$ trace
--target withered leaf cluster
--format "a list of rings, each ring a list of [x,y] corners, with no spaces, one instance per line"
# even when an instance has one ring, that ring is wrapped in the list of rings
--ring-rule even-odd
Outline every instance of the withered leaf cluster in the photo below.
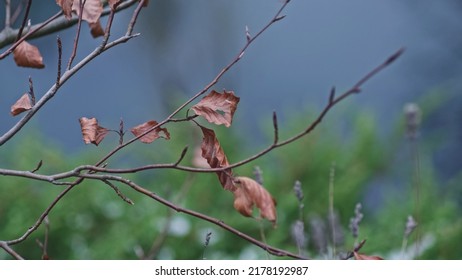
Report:
[[[57,5],[61,8],[66,19],[70,20],[74,15],[80,16],[80,12],[82,11],[81,18],[89,24],[91,33],[93,37],[103,36],[106,33],[100,23],[100,18],[103,11],[103,1],[99,0],[88,0],[84,1],[78,0],[55,0]],[[35,46],[24,40],[15,47],[13,51],[13,57],[16,64],[21,67],[26,67],[40,69],[45,67],[42,56],[39,49]],[[31,109],[32,105],[30,99],[25,93],[16,102],[11,108],[11,114],[15,116],[23,112]],[[107,3],[113,11],[122,0],[108,0]],[[149,1],[145,0],[143,6],[147,6]],[[147,138],[143,138],[144,141]],[[90,141],[89,143],[94,143]]]
[[[170,137],[170,134],[166,128],[161,128],[156,121],[151,120],[136,126],[130,129],[133,135],[138,138],[141,142],[146,143],[151,143],[159,138],[164,138],[169,141]],[[99,125],[96,118],[89,118],[83,117],[79,119],[83,139],[86,144],[93,144],[97,146],[103,140],[110,130],[107,129]]]
[[[201,147],[201,156],[206,159],[207,163],[211,168],[222,169],[216,172],[223,189],[233,192],[234,196],[234,208],[243,215],[248,217],[252,216],[254,206],[258,208],[260,212],[260,217],[268,220],[275,224],[277,219],[276,214],[276,202],[266,189],[254,180],[247,177],[235,177],[231,169],[229,162],[223,149],[213,130],[200,125],[203,136]],[[235,96],[232,91],[225,91],[221,93],[213,91],[191,108],[196,114],[203,117],[210,123],[221,125],[230,126],[239,101],[239,97]],[[197,158],[193,162],[200,162]]]
[[[200,148],[196,150],[193,162],[197,167],[217,169],[215,172],[223,189],[234,193],[234,201],[233,206],[242,215],[248,217],[252,217],[254,208],[258,208],[261,218],[266,219],[275,225],[277,217],[276,212],[276,201],[264,187],[254,180],[247,177],[237,176],[234,175],[228,159],[213,129],[208,128],[195,122],[201,130],[203,136]],[[197,115],[202,117],[210,123],[218,125],[223,125],[227,127],[231,125],[239,101],[239,97],[235,96],[233,91],[225,91],[221,93],[212,90],[211,92],[191,108]],[[161,127],[157,121],[150,120],[130,129],[133,135],[140,141],[144,143],[151,143],[159,138],[170,139],[170,132],[165,128]],[[83,139],[86,144],[90,144],[98,145],[104,138],[110,130],[100,126],[95,118],[81,118],[80,121]]]

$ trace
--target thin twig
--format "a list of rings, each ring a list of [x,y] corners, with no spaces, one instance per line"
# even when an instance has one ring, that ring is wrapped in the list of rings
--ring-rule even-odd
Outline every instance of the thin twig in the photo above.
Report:
[[[274,138],[273,145],[277,145],[277,144],[279,140],[279,138],[278,125],[276,112],[273,112],[273,122]]]
[[[214,79],[202,89],[172,112],[167,118],[143,133],[133,138],[121,145],[119,145],[111,151],[96,164],[97,167],[101,163],[106,161],[115,154],[122,149],[136,141],[154,130],[159,128],[163,125],[171,122],[175,115],[176,115],[183,109],[195,100],[205,93],[219,81],[225,73],[227,73],[242,57],[244,53],[254,41],[264,33],[269,27],[275,23],[286,6],[290,1],[286,1],[277,12],[273,18],[253,37],[247,41],[243,48],[239,51],[238,55],[216,75]],[[144,2],[145,1],[141,1],[135,11],[130,24],[136,22],[136,17],[141,9]],[[126,36],[131,33],[131,29],[129,26]],[[2,143],[0,137],[0,146]],[[108,45],[106,48],[110,46]]]
[[[62,42],[60,37],[58,35],[57,37],[58,57],[57,67],[57,71],[56,86],[58,89],[60,86],[61,73],[62,63]]]
[[[69,186],[60,193],[51,203],[45,210],[38,219],[32,227],[28,228],[28,230],[20,237],[16,239],[8,241],[6,241],[7,245],[12,245],[17,244],[23,241],[27,238],[36,230],[37,230],[44,220],[59,201],[72,189],[83,181],[83,179],[79,178],[73,184]]]
[[[43,163],[43,162],[44,161],[40,160],[35,168],[29,172],[33,173],[37,172],[41,167]]]
[[[4,241],[0,241],[0,247],[2,248],[9,254],[13,257],[18,260],[24,260],[24,258],[11,248],[8,243]]]
[[[102,182],[103,182],[112,188],[121,199],[125,202],[131,205],[134,205],[133,201],[124,195],[111,181],[107,180],[102,180]]]
[[[332,249],[333,247],[332,253],[334,259],[336,255],[336,227],[334,219],[334,189],[335,169],[335,163],[332,163],[332,164],[329,176],[329,216],[330,224],[332,232]]]
[[[144,257],[144,259],[154,259],[158,254],[168,236],[169,231],[171,226],[171,224],[175,211],[170,208],[166,208],[169,210],[167,214],[166,221],[162,229],[157,237],[154,241],[148,253]],[[195,178],[193,173],[189,173],[176,195],[172,200],[173,203],[177,204],[183,200],[186,195],[188,191],[192,186]]]
[[[403,51],[403,49],[399,49],[383,63],[378,66],[368,73],[362,78],[351,88],[328,103],[313,122],[304,130],[297,134],[281,142],[273,143],[265,149],[256,154],[236,163],[220,168],[198,168],[173,164],[155,164],[132,168],[124,169],[113,169],[97,168],[98,164],[95,166],[80,166],[73,171],[80,171],[85,169],[89,169],[96,172],[115,173],[121,174],[124,173],[133,173],[145,170],[154,169],[176,169],[189,172],[193,172],[206,173],[224,171],[244,165],[261,157],[275,149],[289,144],[305,136],[315,129],[321,122],[327,113],[337,104],[349,96],[359,92],[361,86],[375,75],[385,68],[400,55]],[[136,140],[138,138],[133,138],[133,139],[117,147],[99,161],[103,162],[124,147]],[[162,121],[161,124],[169,122],[169,119]],[[154,127],[157,128],[161,125],[159,124]],[[277,135],[276,130],[274,135]],[[394,58],[393,60],[389,58]]]
[[[114,17],[117,10],[116,7],[119,5],[116,5],[114,9],[111,9],[106,26],[104,33],[104,36],[101,44],[99,48],[100,51],[103,51],[105,48],[108,42],[110,37],[110,33],[113,22]]]
[[[60,12],[45,22],[37,24],[31,27],[31,31],[34,32],[29,32],[24,36],[20,39],[21,42],[26,39],[31,39],[45,36],[54,32],[66,29],[78,23],[78,18],[76,15],[69,20],[63,16],[62,12]],[[0,32],[0,49],[10,44],[15,42],[19,30],[13,30],[8,32],[4,31]],[[126,9],[137,3],[140,0],[130,0],[128,1],[121,2],[121,4],[117,6],[116,12],[118,12]],[[111,10],[108,6],[102,12],[101,16],[105,16],[110,14]],[[0,55],[0,59],[2,59],[6,56],[13,51],[16,45],[7,51],[8,53]]]
[[[356,253],[360,251],[360,250],[366,242],[366,239],[365,239],[363,240],[359,243],[359,244],[354,247],[353,251],[348,252],[344,259],[347,260],[353,257],[354,257],[354,253],[356,252]]]
[[[31,76],[29,76],[29,93],[31,101],[32,106],[34,106],[36,102],[36,99],[34,91],[33,82]]]
[[[22,0],[18,5],[11,16],[11,21],[10,19],[11,25],[14,25],[15,22],[19,16],[22,10],[23,2],[25,2],[25,0]]]
[[[306,259],[299,255],[280,249],[270,246],[267,244],[247,235],[228,225],[223,222],[223,221],[189,209],[183,208],[169,201],[129,180],[122,177],[110,175],[106,175],[90,174],[86,173],[80,175],[82,179],[107,180],[118,181],[123,183],[129,186],[138,192],[147,196],[172,209],[178,212],[186,214],[214,224],[236,235],[241,238],[250,242],[266,251],[270,254],[280,257],[289,257],[297,259]]]
[[[35,28],[31,28],[31,29],[26,35],[22,37],[18,40],[9,48],[6,51],[0,55],[0,60],[3,59],[13,52],[16,47],[28,38],[30,37],[44,27],[56,19],[60,16],[61,16],[62,12],[58,12],[58,13],[51,17],[47,20],[44,22],[40,24]],[[0,38],[0,42],[4,42],[1,39],[1,35]],[[2,44],[0,44],[0,47],[2,47]]]
[[[125,35],[128,36],[134,35],[133,34],[133,30],[140,12],[143,7],[144,7],[146,0],[140,0],[137,7],[134,12],[129,24],[128,25],[127,31]]]
[[[86,0],[79,0],[79,11],[78,16],[79,14],[77,28],[72,51],[71,55],[68,62],[67,69],[68,70],[71,68],[73,60],[74,60],[77,52],[78,45],[80,34],[82,22],[83,12],[84,6],[86,2]]]
[[[57,93],[59,87],[54,84],[42,97],[31,110],[29,110],[25,116],[21,119],[8,131],[0,137],[0,146],[10,140],[18,131],[22,129],[42,107],[44,105]],[[60,80],[60,86],[63,84],[82,68],[87,64],[98,56],[103,52],[106,51],[115,46],[126,42],[131,39],[138,36],[140,34],[134,34],[130,36],[123,36],[107,44],[102,50],[98,47],[92,52],[84,58],[77,64],[63,74]],[[96,165],[100,165],[100,163]]]
[[[25,14],[23,20],[23,21],[17,35],[16,40],[17,41],[21,38],[24,28],[25,27],[28,20],[29,15],[32,2],[32,0],[28,0],[26,7]]]
[[[11,0],[5,0],[5,28],[10,28],[11,26]]]
[[[39,245],[41,246],[42,250],[42,258],[43,260],[47,260],[49,259],[48,250],[48,243],[49,237],[50,225],[48,216],[46,216],[44,220],[45,228],[44,241],[42,244],[39,240]]]
[[[20,172],[20,171],[15,174],[21,174],[18,176],[34,177],[39,180],[44,180],[59,185],[67,185],[67,187],[54,199],[37,220],[34,225],[27,230],[21,237],[6,242],[4,248],[7,252],[10,248],[9,245],[20,243],[29,237],[43,222],[45,218],[63,197],[73,188],[83,182],[84,178],[79,178],[70,183],[65,182],[65,183],[56,182],[48,176],[41,175],[30,172]],[[54,84],[50,89],[24,117],[19,121],[6,133],[0,138],[0,146],[2,145],[14,136],[34,115],[43,105],[55,95],[58,89],[58,85]],[[85,65],[103,52],[119,44],[124,43],[139,35],[137,34],[133,34],[129,36],[123,36],[116,40],[108,44],[102,49],[98,48],[83,59],[76,65],[64,73],[61,79],[60,84],[64,83]],[[102,164],[104,162],[99,162],[97,166]],[[23,40],[27,35],[20,39]],[[12,51],[15,48],[11,48]]]

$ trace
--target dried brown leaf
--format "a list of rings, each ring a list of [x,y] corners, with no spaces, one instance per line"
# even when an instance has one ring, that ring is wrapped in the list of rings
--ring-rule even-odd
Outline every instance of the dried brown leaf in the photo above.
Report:
[[[158,127],[154,129],[153,128],[158,125],[158,122],[154,121],[155,120],[151,120],[130,129],[132,130],[130,131],[137,137],[143,134],[152,129],[153,130],[147,133],[147,134],[142,136],[139,140],[144,143],[151,143],[157,139],[162,137],[168,140],[170,139],[170,135],[167,129]]]
[[[234,114],[237,108],[237,105],[240,99],[239,97],[236,97],[232,91],[225,91],[221,94],[213,90],[213,91],[202,99],[199,103],[195,105],[191,108],[196,114],[201,116],[205,118],[208,122],[213,123],[219,125],[224,124],[227,128],[231,125]]]
[[[96,118],[91,118],[89,119],[85,117],[83,117],[79,119],[81,127],[81,130],[84,142],[87,144],[91,143],[96,145],[96,146],[102,141],[109,131],[109,130],[103,127],[99,126],[98,122]]]
[[[91,35],[95,38],[102,36],[104,36],[105,32],[101,25],[99,18],[98,21],[95,23],[89,23],[89,26],[91,31]]]
[[[245,177],[236,177],[235,180],[236,189],[234,192],[234,208],[238,211],[245,216],[252,216],[253,208],[254,204],[260,211],[260,216],[270,221],[275,225],[277,217],[276,212],[276,202],[267,190],[257,182],[251,178]]]
[[[82,15],[82,19],[86,21],[91,24],[96,23],[99,19],[103,10],[103,6],[100,0],[87,0],[84,5]],[[74,0],[72,6],[72,11],[76,12],[79,17],[80,14],[80,1],[78,0]]]
[[[26,93],[22,95],[20,99],[18,99],[14,105],[12,105],[10,113],[11,113],[11,115],[15,116],[23,112],[31,109],[32,107],[32,103],[30,97],[28,93]]]
[[[18,66],[36,68],[40,69],[46,67],[43,63],[43,59],[41,54],[37,47],[25,41],[23,41],[15,48],[13,53],[15,62]]]
[[[62,9],[63,13],[68,20],[72,17],[72,8],[74,0],[56,0],[56,2]],[[77,1],[78,3],[78,0]]]
[[[357,252],[353,252],[354,254],[355,259],[358,260],[382,260],[384,259],[378,256],[372,256],[361,254],[360,254]]]
[[[221,168],[229,166],[229,163],[225,154],[213,130],[200,126],[203,133],[203,138],[201,146],[202,153],[202,157],[206,159],[211,168]],[[221,184],[225,190],[229,190],[234,192],[235,188],[236,188],[233,182],[232,173],[231,169],[224,171],[220,171],[216,172],[217,175]]]

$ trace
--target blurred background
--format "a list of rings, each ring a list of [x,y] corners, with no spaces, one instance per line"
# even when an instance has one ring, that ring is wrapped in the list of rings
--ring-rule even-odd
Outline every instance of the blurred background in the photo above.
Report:
[[[274,25],[248,49],[243,59],[222,78],[215,90],[233,90],[241,99],[232,128],[217,128],[217,135],[232,163],[253,154],[272,142],[271,118],[273,110],[278,113],[281,137],[286,138],[305,128],[323,108],[332,85],[340,92],[348,89],[373,68],[401,47],[407,48],[402,57],[366,84],[361,92],[335,107],[314,133],[301,141],[236,170],[238,174],[251,177],[257,165],[263,172],[264,184],[278,201],[279,224],[277,228],[240,216],[232,207],[232,195],[221,190],[214,174],[187,174],[175,171],[158,171],[131,175],[134,180],[181,205],[216,217],[252,236],[260,237],[263,230],[269,244],[316,258],[336,258],[353,247],[356,239],[368,239],[363,252],[393,258],[457,259],[462,257],[460,239],[462,233],[461,206],[462,201],[460,147],[462,140],[462,128],[458,121],[462,113],[461,81],[462,69],[462,2],[457,0],[363,1],[318,0],[308,1],[293,0],[284,12],[287,17]],[[117,135],[110,136],[98,147],[83,145],[78,121],[80,117],[96,117],[102,126],[117,130],[121,117],[129,128],[151,119],[162,120],[171,111],[210,82],[220,70],[234,58],[246,41],[246,25],[252,36],[271,19],[282,3],[278,0],[228,1],[151,0],[148,8],[143,10],[136,28],[141,36],[106,52],[76,74],[16,137],[0,148],[0,164],[2,168],[32,169],[43,159],[42,173],[58,173],[79,165],[94,162],[117,144]],[[263,251],[210,224],[179,214],[173,214],[162,206],[127,189],[125,194],[135,201],[135,206],[126,205],[105,185],[87,183],[70,193],[50,216],[50,257],[55,259],[160,258],[176,259],[225,258],[268,258]],[[62,37],[64,64],[71,53],[75,31],[75,27],[29,42],[38,46],[44,58],[45,70],[17,68],[11,56],[0,62],[0,134],[6,132],[20,117],[10,117],[10,107],[29,87],[27,78],[32,77],[37,98],[48,90],[56,79],[57,35]],[[0,240],[16,239],[34,222],[60,189],[42,183],[3,177],[0,181]],[[200,143],[200,133],[191,124],[169,126],[173,140],[156,142],[148,146],[136,143],[113,159],[111,166],[122,167],[175,160],[185,145],[192,147]],[[54,1],[34,1],[30,17],[34,25],[60,10]],[[34,239],[45,237],[42,227],[28,241],[14,247],[27,258],[40,258],[41,252]],[[84,23],[76,62],[100,44],[100,39],[93,39]],[[409,137],[404,109],[409,102],[417,106],[419,117],[416,137]],[[133,11],[132,7],[116,15],[112,37],[123,34]],[[349,226],[357,203],[361,203],[363,216],[358,237],[353,236]],[[420,223],[417,231],[405,236],[405,225],[410,214]],[[293,193],[293,186],[298,179],[305,195],[301,203]],[[329,201],[332,197],[336,215],[329,215]],[[210,246],[204,247],[205,235],[212,231]],[[303,225],[302,236],[295,226],[298,219]],[[4,8],[2,3],[0,23],[4,23]],[[335,190],[329,198],[329,186]],[[3,251],[0,258],[9,258]]]

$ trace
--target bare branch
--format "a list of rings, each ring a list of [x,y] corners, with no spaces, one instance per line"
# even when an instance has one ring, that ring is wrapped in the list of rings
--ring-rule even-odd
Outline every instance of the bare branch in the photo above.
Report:
[[[26,115],[21,119],[8,131],[0,137],[0,146],[7,142],[9,140],[30,121],[35,114],[51,99],[52,99],[57,92],[60,86],[63,84],[88,63],[94,59],[102,53],[117,45],[124,43],[140,34],[134,34],[129,36],[123,36],[116,40],[109,43],[102,48],[98,47],[92,52],[84,58],[77,64],[73,67],[65,72],[61,77],[59,87],[55,84],[49,89],[35,105],[32,109],[28,111]]]
[[[44,240],[43,244],[39,239],[36,239],[36,241],[42,250],[42,260],[47,260],[49,259],[48,250],[48,243],[49,237],[50,225],[48,216],[46,216],[44,220],[45,228]]]
[[[239,51],[238,55],[227,65],[222,69],[212,81],[188,100],[181,105],[170,114],[167,118],[143,133],[121,145],[118,146],[111,151],[96,164],[97,166],[104,162],[122,149],[163,125],[173,121],[174,116],[191,103],[205,93],[217,83],[221,79],[223,75],[231,69],[242,57],[244,53],[251,44],[267,30],[270,26],[276,22],[275,19],[277,19],[290,1],[286,1],[277,12],[273,18],[253,37],[247,41],[243,48]],[[136,22],[136,18],[138,14],[144,3],[144,0],[142,0],[135,11],[133,16],[131,22]],[[129,28],[126,35],[131,33]],[[109,48],[111,44],[108,44],[107,48]],[[2,143],[0,137],[0,146]],[[137,35],[135,34],[130,36]]]
[[[12,245],[17,244],[23,241],[28,237],[35,231],[38,229],[44,220],[60,200],[72,189],[83,181],[83,179],[79,178],[73,184],[69,186],[60,193],[51,203],[45,210],[41,215],[33,226],[28,228],[28,229],[22,236],[18,238],[13,240],[7,241],[6,242],[7,245]]]
[[[75,16],[68,21],[62,14],[62,12],[61,11],[45,22],[31,26],[31,31],[29,32],[18,41],[22,41],[26,39],[31,39],[41,37],[62,30],[66,29],[78,23],[78,16]],[[10,44],[15,42],[19,30],[11,30],[7,31],[3,30],[5,31],[0,32],[0,49]],[[130,7],[138,2],[138,0],[129,0],[121,3],[117,7],[116,12],[121,11]],[[105,16],[110,14],[111,10],[108,6],[102,12],[101,16]],[[2,59],[6,56],[13,51],[16,46],[8,50],[8,54],[4,54],[0,55],[0,59]]]
[[[102,182],[103,182],[112,188],[121,199],[125,202],[131,205],[134,205],[133,201],[124,195],[111,181],[107,180],[102,180]]]
[[[280,249],[271,246],[254,238],[249,236],[226,224],[223,221],[206,215],[189,209],[183,208],[175,204],[168,200],[163,198],[131,181],[122,177],[107,175],[86,174],[82,174],[81,178],[93,179],[98,180],[107,180],[118,181],[125,184],[129,186],[138,192],[147,196],[172,209],[178,212],[186,214],[214,224],[261,248],[266,251],[270,254],[280,257],[289,257],[297,259],[305,259],[305,258],[296,254]]]
[[[25,40],[33,35],[43,28],[56,19],[60,16],[61,16],[62,12],[60,12],[51,17],[46,21],[40,24],[35,28],[31,28],[31,30],[24,36],[18,40],[9,48],[3,53],[0,56],[0,60],[3,59],[13,52],[15,48]],[[0,32],[0,47],[3,47],[2,43],[3,41],[1,37],[2,37]]]
[[[15,251],[9,246],[7,242],[3,241],[0,241],[0,247],[2,248],[9,254],[13,257],[18,260],[24,260],[24,258]]]

